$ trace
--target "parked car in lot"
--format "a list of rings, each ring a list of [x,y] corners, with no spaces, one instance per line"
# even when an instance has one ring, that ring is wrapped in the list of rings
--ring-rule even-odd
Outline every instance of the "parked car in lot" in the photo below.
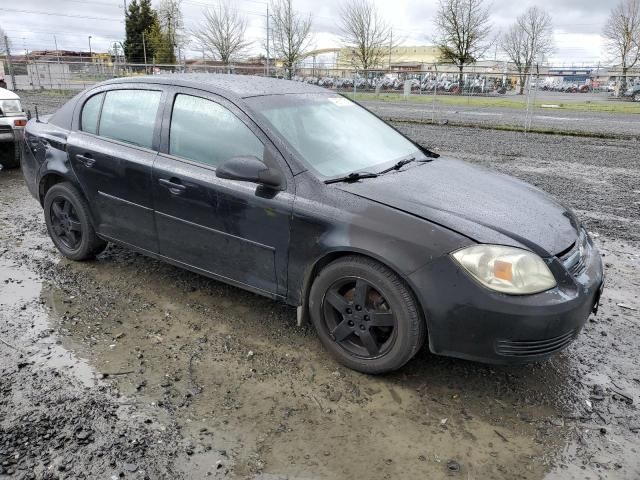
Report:
[[[77,95],[52,116],[28,122],[22,164],[27,186],[43,207],[48,232],[60,253],[73,260],[90,260],[112,242],[168,262],[298,307],[299,321],[310,318],[324,346],[343,364],[369,374],[395,370],[408,362],[425,343],[433,353],[495,363],[516,363],[543,359],[571,343],[598,304],[603,277],[600,255],[573,212],[541,191],[518,180],[436,154],[410,140],[356,103],[319,87],[303,83],[255,77],[193,74],[116,79],[96,85]]]
[[[636,102],[640,102],[640,84],[637,84],[632,86],[625,91],[624,96],[630,98],[634,101]]]
[[[11,91],[0,87],[0,165],[4,168],[14,168],[20,165],[20,141],[24,127],[27,123],[27,119],[22,109],[19,96]]]

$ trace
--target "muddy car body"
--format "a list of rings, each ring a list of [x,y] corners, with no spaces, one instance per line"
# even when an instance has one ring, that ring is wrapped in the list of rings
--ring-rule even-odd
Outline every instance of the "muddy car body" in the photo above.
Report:
[[[433,353],[495,363],[516,363],[544,359],[573,341],[598,301],[603,281],[601,259],[589,236],[570,210],[531,185],[449,158],[443,158],[415,144],[359,106],[324,89],[297,82],[228,75],[172,75],[108,81],[80,93],[51,117],[29,122],[25,137],[23,169],[30,192],[43,204],[47,226],[56,246],[68,257],[79,260],[95,256],[110,241],[191,270],[298,307],[300,321],[310,317],[325,347],[342,363],[364,372],[379,373],[401,367],[427,342]]]
[[[10,168],[17,167],[20,162],[20,143],[27,120],[20,103],[19,95],[0,87],[0,164],[5,168]]]

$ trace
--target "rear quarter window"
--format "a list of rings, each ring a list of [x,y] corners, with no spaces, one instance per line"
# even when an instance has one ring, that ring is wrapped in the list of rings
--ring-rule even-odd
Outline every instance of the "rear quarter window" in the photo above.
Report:
[[[108,91],[105,95],[99,122],[98,135],[151,149],[156,118],[161,98],[161,91],[141,90],[135,90],[116,90]]]
[[[102,101],[104,97],[104,92],[90,97],[84,104],[81,114],[81,130],[88,133],[97,134],[98,130],[98,123]]]

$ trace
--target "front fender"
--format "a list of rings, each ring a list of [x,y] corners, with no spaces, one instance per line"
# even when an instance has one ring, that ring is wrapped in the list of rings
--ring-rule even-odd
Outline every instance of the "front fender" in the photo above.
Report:
[[[409,214],[335,189],[317,200],[311,196],[305,195],[305,188],[301,187],[294,203],[291,231],[291,243],[289,253],[288,302],[293,305],[305,305],[310,286],[318,271],[329,262],[344,255],[357,254],[369,257],[383,264],[395,272],[414,289],[410,275],[428,263],[456,249],[472,244],[473,241],[446,228]]]

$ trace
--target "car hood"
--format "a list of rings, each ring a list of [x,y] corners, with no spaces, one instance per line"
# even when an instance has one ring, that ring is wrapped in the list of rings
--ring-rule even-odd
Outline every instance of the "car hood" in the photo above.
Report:
[[[545,257],[563,252],[575,242],[578,234],[578,223],[572,212],[546,193],[528,184],[511,177],[460,161],[441,157],[429,163],[415,164],[399,172],[386,174],[377,178],[351,183],[338,184],[338,188],[370,200],[411,214],[446,227],[468,237],[477,242],[528,248]]]

